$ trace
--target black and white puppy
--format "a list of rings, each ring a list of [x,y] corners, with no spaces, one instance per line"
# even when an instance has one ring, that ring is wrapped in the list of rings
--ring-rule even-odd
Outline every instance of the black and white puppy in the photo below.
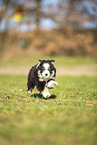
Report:
[[[47,88],[55,88],[58,84],[56,81],[55,83],[56,69],[53,64],[54,61],[55,63],[55,60],[39,60],[39,63],[31,68],[29,73],[28,76],[28,81],[27,85],[28,89],[28,94],[29,92],[30,94],[36,85],[37,90],[43,95],[43,97],[47,98],[51,96]]]

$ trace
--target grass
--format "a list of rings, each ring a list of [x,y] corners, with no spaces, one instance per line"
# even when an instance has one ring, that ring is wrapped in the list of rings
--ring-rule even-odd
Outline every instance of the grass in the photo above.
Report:
[[[47,59],[54,59],[56,60],[55,64],[56,66],[63,65],[61,66],[67,65],[71,65],[69,66],[74,65],[84,65],[82,64],[86,65],[84,64],[88,65],[93,64],[91,65],[96,64],[97,64],[97,59],[92,57],[86,57],[88,58],[84,57],[86,58],[80,57],[71,57],[67,56],[69,57],[65,56],[67,57],[63,56],[51,56],[53,57],[49,56],[36,56],[38,57],[34,56],[30,55],[32,56],[27,55],[29,56],[25,55],[27,56],[23,55],[25,56],[16,57],[12,58],[8,58],[2,59],[0,61],[0,66],[5,66],[5,67],[10,65],[12,66],[16,66],[14,67],[19,66],[26,64],[25,65],[25,66],[27,65],[29,66],[34,65],[39,62],[37,61],[40,59],[44,59],[42,58]]]
[[[26,86],[27,78],[26,76],[4,75],[0,75],[0,145],[39,145],[93,145],[97,145],[97,77],[77,77],[61,76],[56,78],[56,80],[59,84],[57,88],[50,90],[50,94],[56,95],[56,98],[51,98],[47,100],[43,99],[38,94],[37,90],[32,91],[34,95],[28,95],[26,90],[27,90]]]

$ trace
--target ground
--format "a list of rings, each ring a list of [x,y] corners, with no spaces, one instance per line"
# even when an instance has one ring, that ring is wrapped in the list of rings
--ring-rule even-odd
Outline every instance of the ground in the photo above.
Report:
[[[51,99],[44,99],[35,88],[30,96],[27,93],[27,75],[0,74],[0,145],[38,145],[66,145],[96,145],[97,143],[97,85],[97,76],[56,76],[56,80],[58,83],[58,87],[49,90],[52,95]],[[17,68],[20,67],[15,61],[14,63]],[[7,68],[10,63],[7,64],[3,62]],[[56,63],[56,66],[59,66],[59,64]],[[94,65],[94,61],[92,64]],[[82,61],[81,64],[82,66]]]

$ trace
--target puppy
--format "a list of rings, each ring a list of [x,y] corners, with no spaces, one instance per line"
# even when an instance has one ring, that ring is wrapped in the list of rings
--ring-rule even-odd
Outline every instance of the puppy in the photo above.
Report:
[[[51,96],[47,88],[55,88],[58,84],[59,83],[55,82],[56,73],[56,69],[53,64],[56,61],[54,60],[39,60],[39,63],[31,68],[29,73],[28,76],[28,81],[27,85],[28,89],[28,93],[30,94],[36,85],[37,90],[42,94],[44,98],[47,98]]]

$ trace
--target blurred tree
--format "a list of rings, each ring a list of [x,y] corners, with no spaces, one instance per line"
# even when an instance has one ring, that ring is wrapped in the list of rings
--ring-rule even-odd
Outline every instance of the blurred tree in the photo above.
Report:
[[[69,24],[74,28],[79,29],[83,27],[83,25],[86,21],[90,21],[95,23],[97,26],[97,1],[95,0],[91,1],[87,0],[64,0],[56,1],[58,0],[53,1],[43,0],[21,0],[23,1],[17,0],[0,0],[0,22],[2,22],[2,19],[6,18],[6,21],[13,17],[15,18],[13,19],[19,22],[19,25],[23,23],[35,24],[36,26],[36,28],[40,28],[40,23],[42,19],[47,19],[51,20],[56,23],[58,27],[61,27]]]
[[[60,0],[60,1],[57,5],[57,9],[56,16],[58,17],[54,18],[56,17],[53,18],[56,19],[57,19],[59,26],[59,27],[63,27],[67,25],[67,26],[70,25],[75,29],[80,29],[84,28],[85,24],[84,26],[85,22],[89,23],[90,22],[92,23],[93,22],[96,28],[97,24],[97,1],[95,0],[91,1],[87,0],[71,0],[63,1],[65,0]]]
[[[36,21],[35,19],[36,23],[37,28],[39,28],[39,27],[41,16],[41,4],[42,0],[36,0],[35,2],[37,3],[36,10],[35,8],[36,16]]]
[[[74,32],[74,29],[78,30],[82,30],[82,28],[86,28],[83,26],[88,22],[92,23],[92,26],[97,26],[97,0],[60,0],[61,1],[56,0],[52,1],[53,0],[0,0],[0,30],[4,33],[0,33],[0,55],[3,50],[8,50],[8,45],[10,50],[11,48],[12,50],[16,48],[20,51],[21,51],[29,47],[32,49],[32,46],[38,50],[43,50],[45,49],[46,54],[63,54],[72,55],[79,54],[84,55],[88,52],[91,53],[92,48],[94,48],[93,52],[95,54],[97,46],[96,48],[97,36],[93,41],[93,35],[89,34],[89,35],[82,34],[78,35],[77,32]],[[45,22],[46,20],[51,22],[46,24],[49,25],[52,21],[53,22],[55,26],[54,25],[55,30],[54,31],[50,31],[40,30],[38,29],[44,28]],[[26,33],[13,33],[8,30],[12,30],[17,31],[21,31],[21,29]],[[24,31],[32,30],[39,30],[27,33]],[[44,24],[42,27],[42,23],[44,19]],[[1,26],[4,26],[2,30]],[[31,29],[29,29],[30,27],[31,25]],[[95,45],[94,47],[94,43],[95,41]],[[46,25],[45,28],[47,28]]]
[[[21,0],[14,1],[16,0],[1,0],[0,3],[0,23],[5,17],[6,21],[6,22],[12,17],[14,17],[14,20],[19,21],[21,21],[23,17],[28,16],[30,16],[29,19],[26,20],[27,23],[31,22],[31,16],[32,18],[36,24],[36,25],[38,29],[41,17],[41,4],[42,0],[22,0],[22,2],[19,1]]]

